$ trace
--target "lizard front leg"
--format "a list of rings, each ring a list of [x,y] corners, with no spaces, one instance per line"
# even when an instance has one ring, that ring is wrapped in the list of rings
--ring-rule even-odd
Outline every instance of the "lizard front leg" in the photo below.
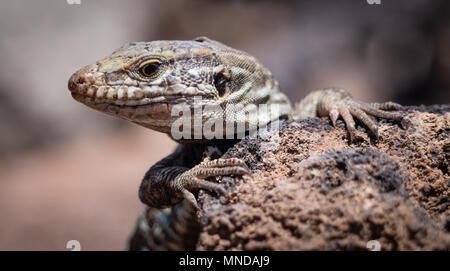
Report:
[[[227,193],[220,184],[208,181],[205,179],[215,176],[240,175],[249,174],[249,169],[241,159],[233,158],[209,160],[203,163],[199,163],[201,159],[200,154],[203,150],[203,145],[180,145],[172,154],[160,161],[148,170],[141,184],[139,192],[139,196],[142,202],[151,207],[160,209],[173,206],[185,199],[193,205],[198,211],[199,207],[195,198],[194,193],[200,189],[204,189],[218,193],[227,197]]]
[[[235,158],[210,160],[211,155],[204,149],[208,149],[203,145],[180,145],[172,154],[160,161],[147,171],[139,191],[140,199],[148,206],[139,218],[136,228],[130,240],[129,245],[129,250],[194,250],[197,243],[201,228],[196,212],[199,208],[194,194],[199,188],[214,191],[226,196],[226,191],[218,184],[204,180],[212,176],[235,175],[249,174],[248,169],[244,162]],[[208,158],[204,162],[200,163],[204,155]]]
[[[332,88],[313,92],[306,96],[300,103],[296,105],[295,111],[291,115],[293,119],[297,120],[317,116],[321,117],[326,116],[330,117],[333,127],[337,119],[341,116],[344,121],[349,132],[350,142],[352,142],[355,136],[355,123],[354,118],[359,120],[368,127],[371,132],[378,138],[378,128],[376,123],[371,116],[400,121],[404,118],[399,112],[389,112],[384,110],[403,110],[402,106],[396,103],[391,102],[379,103],[367,103],[355,100],[351,96],[349,92],[341,89]]]

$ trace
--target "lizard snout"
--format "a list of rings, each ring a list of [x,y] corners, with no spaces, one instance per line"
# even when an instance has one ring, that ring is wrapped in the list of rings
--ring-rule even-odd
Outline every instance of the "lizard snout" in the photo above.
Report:
[[[81,75],[80,72],[75,72],[70,78],[68,82],[68,87],[71,92],[78,92],[79,87],[85,83],[85,79],[82,73]]]
[[[94,86],[102,85],[104,80],[103,79],[103,74],[96,71],[98,65],[92,64],[94,65],[89,65],[79,70],[72,75],[69,79],[68,84],[68,88],[73,95],[75,94],[87,96],[92,96],[93,92],[88,90],[95,87]]]

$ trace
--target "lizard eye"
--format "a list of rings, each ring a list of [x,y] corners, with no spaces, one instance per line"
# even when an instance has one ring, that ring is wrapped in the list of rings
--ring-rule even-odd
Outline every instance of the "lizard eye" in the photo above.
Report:
[[[139,70],[142,75],[146,77],[152,77],[157,74],[160,68],[161,63],[158,61],[152,61],[146,63],[142,66],[141,66]]]

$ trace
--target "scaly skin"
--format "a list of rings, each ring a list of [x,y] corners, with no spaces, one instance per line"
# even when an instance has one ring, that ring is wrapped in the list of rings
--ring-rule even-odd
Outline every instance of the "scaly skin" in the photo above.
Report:
[[[208,147],[215,146],[222,153],[240,139],[224,140],[227,134],[234,133],[226,124],[233,123],[249,132],[278,119],[291,117],[296,120],[317,116],[329,116],[333,124],[341,116],[349,132],[351,142],[355,136],[355,118],[365,124],[374,135],[378,137],[377,124],[371,116],[397,120],[403,119],[401,114],[384,110],[403,109],[400,105],[393,103],[370,104],[354,100],[348,92],[340,89],[326,89],[312,92],[292,109],[289,99],[280,91],[278,83],[267,68],[252,56],[205,37],[201,37],[190,41],[159,41],[130,43],[120,48],[107,57],[76,72],[70,79],[68,85],[72,95],[76,100],[96,110],[125,119],[148,128],[165,133],[181,144],[173,153],[150,168],[143,179],[139,192],[140,200],[150,207],[139,221],[136,232],[130,244],[130,249],[167,249],[174,250],[194,248],[200,229],[194,210],[200,210],[194,195],[199,189],[210,190],[227,197],[226,192],[219,184],[206,180],[211,177],[232,175],[239,176],[251,173],[244,162],[236,158],[211,160],[206,153]],[[186,133],[189,137],[180,138],[174,135],[172,129],[180,114],[172,114],[178,105],[184,105],[194,117]],[[202,128],[211,121],[224,125],[219,137],[213,139],[195,129],[200,124]],[[249,108],[263,104],[269,106],[270,110],[246,117]],[[215,106],[223,111],[203,111],[195,116],[195,109],[206,106]],[[181,224],[191,225],[188,232]],[[229,105],[241,106],[230,110]],[[173,207],[169,210],[157,210]]]

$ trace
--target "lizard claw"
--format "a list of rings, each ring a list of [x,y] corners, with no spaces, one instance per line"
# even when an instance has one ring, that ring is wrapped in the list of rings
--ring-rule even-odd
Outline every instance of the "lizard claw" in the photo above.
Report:
[[[250,175],[250,171],[246,164],[242,160],[235,158],[220,158],[213,160],[209,160],[194,167],[175,178],[175,186],[180,187],[184,198],[190,202],[198,211],[199,207],[194,195],[191,191],[195,191],[199,189],[204,189],[215,192],[222,195],[229,201],[229,195],[223,187],[222,185],[205,180],[210,177],[234,175]]]
[[[389,110],[404,110],[405,108],[399,104],[391,102],[379,103],[366,103],[359,101],[353,99],[350,93],[343,89],[335,88],[328,88],[315,91],[308,95],[297,104],[292,116],[294,120],[298,120],[310,117],[323,117],[328,116],[334,127],[338,118],[341,117],[344,121],[349,134],[350,144],[356,136],[355,122],[355,118],[363,123],[377,139],[379,138],[377,123],[373,117],[376,117],[401,121],[403,127],[403,115],[398,112],[389,112]]]
[[[356,131],[354,118],[355,118],[362,122],[370,131],[378,140],[379,136],[377,122],[370,116],[400,121],[404,118],[399,112],[389,112],[384,110],[401,110],[404,108],[400,105],[392,102],[380,103],[366,103],[354,100],[349,97],[347,97],[336,103],[334,108],[329,111],[329,116],[334,126],[337,116],[341,116],[345,123],[349,134],[350,143],[352,143],[355,137]]]
[[[339,111],[335,108],[334,108],[330,110],[329,115],[330,118],[332,122],[332,125],[335,127],[336,122],[339,116]]]

